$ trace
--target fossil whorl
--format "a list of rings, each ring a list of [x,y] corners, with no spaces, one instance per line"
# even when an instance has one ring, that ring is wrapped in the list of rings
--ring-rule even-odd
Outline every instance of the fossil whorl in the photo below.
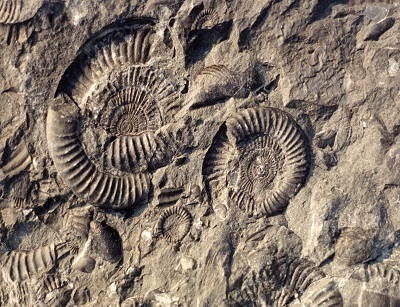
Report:
[[[156,131],[165,123],[170,121],[179,102],[177,88],[169,82],[166,71],[150,63],[151,46],[154,32],[150,20],[140,20],[108,28],[81,48],[80,53],[67,70],[61,80],[56,94],[57,98],[48,111],[47,124],[47,135],[50,151],[57,169],[61,174],[65,182],[76,195],[97,206],[118,209],[130,207],[146,200],[150,182],[150,164],[160,147],[166,147],[157,137]],[[56,107],[60,100],[62,106]]]
[[[132,206],[146,194],[150,181],[149,174],[134,174],[118,176],[103,172],[88,158],[77,135],[78,121],[75,117],[64,113],[56,106],[51,106],[48,111],[47,120],[47,136],[49,149],[57,169],[66,183],[76,195],[94,205],[118,209]]]
[[[162,212],[157,222],[155,229],[155,234],[159,236],[163,236],[167,238],[170,242],[177,243],[181,242],[190,230],[192,223],[192,217],[188,211],[184,208],[179,206],[174,206],[166,209]]]
[[[290,115],[283,111],[272,108],[251,108],[240,112],[229,118],[217,134],[203,164],[203,171],[212,199],[220,198],[224,190],[228,187],[230,201],[248,213],[256,216],[260,215],[271,216],[283,211],[304,182],[308,173],[308,164],[307,148],[303,132]]]

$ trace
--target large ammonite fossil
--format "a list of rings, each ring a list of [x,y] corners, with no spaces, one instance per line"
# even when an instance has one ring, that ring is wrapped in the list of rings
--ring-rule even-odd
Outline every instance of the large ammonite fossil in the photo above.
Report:
[[[206,156],[203,165],[203,173],[213,201],[220,201],[238,206],[249,214],[256,216],[272,216],[283,211],[304,182],[308,173],[308,160],[305,140],[303,132],[290,115],[283,111],[272,108],[254,108],[241,111],[228,119],[214,138],[213,143]]]
[[[77,57],[66,71],[60,82],[54,102],[50,105],[47,118],[47,136],[50,153],[57,169],[66,183],[77,196],[96,206],[118,209],[130,207],[145,200],[149,189],[151,161],[160,146],[165,146],[165,140],[159,142],[155,135],[157,130],[172,119],[179,101],[177,87],[170,82],[166,70],[159,68],[157,63],[151,61],[151,50],[154,34],[152,21],[143,19],[128,22],[109,27],[82,47]]]

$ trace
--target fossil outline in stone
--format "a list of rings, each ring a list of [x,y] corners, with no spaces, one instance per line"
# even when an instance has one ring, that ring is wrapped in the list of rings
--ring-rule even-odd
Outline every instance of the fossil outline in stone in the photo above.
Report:
[[[229,68],[222,64],[214,65],[206,67],[197,75],[195,80],[196,88],[191,99],[193,102],[190,108],[198,108],[216,103],[221,100],[233,97],[236,98],[246,98],[250,91],[250,86],[249,82],[253,79],[246,75],[248,74],[240,75],[232,72]],[[248,73],[252,72],[250,69]]]
[[[66,228],[66,233],[68,237],[72,237],[72,240],[67,241],[67,245],[71,248],[76,241],[82,243],[83,243],[88,239],[89,231],[89,224],[93,217],[93,211],[90,207],[86,206],[87,207],[73,209],[69,211],[70,215],[66,220],[64,227]]]
[[[4,256],[6,259],[2,267],[3,273],[7,280],[13,282],[17,281],[21,282],[30,278],[33,276],[43,273],[52,269],[55,265],[57,260],[64,255],[64,244],[58,244],[52,243],[52,244],[41,247],[37,249],[26,251],[15,251],[7,252]]]
[[[92,239],[91,245],[95,252],[101,256],[105,260],[113,263],[117,263],[122,257],[123,253],[122,240],[117,230],[113,228],[105,223],[101,223],[95,220],[90,222],[90,231]]]
[[[155,229],[155,234],[158,236],[162,236],[166,237],[169,241],[173,243],[177,243],[181,242],[188,233],[191,227],[192,221],[192,217],[190,213],[184,208],[180,206],[174,206],[166,209],[162,212],[157,222]]]
[[[297,306],[293,302],[299,297],[301,302],[304,293],[308,293],[311,288],[313,294],[315,285],[326,278],[324,272],[318,268],[311,262],[305,259],[300,259],[287,262],[283,259],[274,259],[271,263],[264,267],[254,270],[248,271],[245,276],[241,276],[238,280],[232,283],[233,288],[231,292],[232,297],[240,306],[244,305],[249,306],[259,306],[253,302],[264,303],[265,306],[274,306],[278,307],[285,306]],[[307,306],[315,306],[313,305],[304,305]]]
[[[273,108],[252,108],[243,110],[227,119],[225,123],[215,137],[211,147],[206,155],[203,165],[203,173],[212,198],[218,198],[221,191],[228,188],[230,200],[249,214],[270,216],[275,215],[283,211],[305,181],[308,174],[309,166],[305,136],[301,129],[289,114],[281,110]],[[254,153],[245,151],[249,148],[258,147],[255,160],[246,164],[256,170],[256,177],[252,186],[248,184],[249,180],[245,176],[240,174],[248,170],[239,168],[244,158]],[[266,177],[269,173],[269,165],[265,163],[271,160],[271,155],[266,152],[272,147],[276,162],[272,168],[276,173],[273,179]],[[260,183],[257,177],[268,178]],[[264,160],[258,158],[264,156]],[[228,164],[228,171],[225,169]]]
[[[360,263],[368,259],[371,255],[373,248],[373,236],[371,232],[358,227],[347,227],[342,229],[339,237],[336,243],[335,248],[335,257],[342,263],[349,266],[355,264]]]
[[[368,282],[372,280],[379,279],[385,280],[392,285],[399,286],[400,284],[400,269],[396,268],[384,263],[379,263],[371,265],[370,264],[367,268],[363,268],[351,275],[351,277],[360,281],[364,282]]]
[[[219,16],[216,10],[212,9],[205,9],[200,12],[200,13],[196,18],[192,26],[192,30],[207,29],[212,28],[217,22],[219,18]]]
[[[167,81],[164,71],[148,63],[150,57],[151,39],[154,32],[151,22],[145,18],[124,25],[118,25],[114,28],[110,27],[84,45],[76,59],[69,67],[62,78],[56,94],[56,101],[49,108],[47,119],[47,135],[50,152],[56,167],[68,187],[79,197],[96,206],[107,208],[120,209],[130,207],[147,199],[150,182],[149,164],[158,146],[154,130],[160,127],[165,121],[170,122],[168,116],[173,116],[171,110],[179,105],[177,89]],[[112,134],[105,142],[100,161],[97,165],[89,157],[78,135],[78,123],[86,112],[93,112],[93,120],[97,120],[96,126],[103,127],[106,132]],[[148,111],[153,113],[146,119],[142,114]],[[63,112],[59,111],[64,107],[67,111]],[[62,107],[57,106],[61,100]]]
[[[340,307],[344,306],[342,296],[340,292],[336,283],[328,278],[324,278],[310,286],[300,298],[301,303],[296,302],[293,306],[333,307]]]
[[[31,157],[28,151],[28,149],[24,141],[22,139],[11,152],[7,158],[6,158],[1,167],[1,171],[7,176],[11,177],[23,171],[29,167],[32,161]]]
[[[175,205],[177,202],[181,197],[184,191],[183,187],[172,187],[170,188],[165,188],[161,189],[159,195],[158,194],[157,199],[158,201],[157,206],[162,207],[167,207]]]
[[[90,203],[97,206],[118,209],[130,207],[141,200],[145,197],[150,183],[150,178],[149,174],[135,174],[116,176],[100,171],[87,156],[83,149],[77,134],[78,124],[77,120],[73,114],[65,111],[67,107],[57,106],[49,106],[47,118],[47,134],[49,149],[57,169],[66,183],[76,195]]]
[[[294,298],[299,295],[301,296],[306,290],[306,289],[312,285],[325,277],[325,273],[319,269],[312,263],[308,261],[300,261],[293,271],[291,276],[290,281],[280,292],[275,298],[276,299],[278,298],[277,302],[277,306],[285,306]]]
[[[40,288],[39,291],[51,292],[57,289],[59,289],[65,286],[66,284],[67,283],[63,282],[59,274],[51,274],[47,275],[43,282],[43,283]]]
[[[21,12],[22,4],[22,0],[0,0],[0,23],[9,24],[17,23]]]
[[[0,0],[0,24],[12,25],[13,24],[21,23],[30,19],[32,19],[42,5],[44,0]]]

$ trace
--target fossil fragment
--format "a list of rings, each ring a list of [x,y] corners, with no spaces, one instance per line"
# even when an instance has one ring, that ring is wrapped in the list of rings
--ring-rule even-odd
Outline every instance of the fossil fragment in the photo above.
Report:
[[[196,89],[193,93],[191,108],[197,108],[216,103],[220,100],[232,97],[239,98],[246,98],[250,91],[251,74],[252,70],[250,69],[244,73],[240,74],[232,72],[229,68],[224,65],[213,65],[204,68],[195,79]]]
[[[158,197],[158,206],[161,207],[166,207],[175,205],[182,195],[184,191],[182,187],[177,187],[179,188],[165,188],[161,189],[159,194]]]
[[[1,166],[1,171],[7,176],[11,177],[16,175],[28,168],[31,164],[32,160],[25,143],[22,139],[16,146],[16,147],[12,149],[8,156],[5,157]]]
[[[40,0],[0,0],[0,23],[7,24],[13,24],[22,22],[27,20],[33,17],[44,1]]]
[[[95,269],[96,263],[95,259],[92,257],[88,255],[79,255],[72,264],[72,267],[75,269],[85,273],[90,273]]]
[[[389,284],[393,286],[400,286],[400,270],[397,268],[384,263],[379,263],[370,265],[366,268],[362,268],[358,271],[353,274],[352,277],[353,278],[363,282],[368,282],[374,280],[384,280]]]
[[[117,230],[106,224],[94,220],[90,222],[90,230],[92,237],[92,247],[94,251],[104,259],[113,263],[118,262],[122,257],[122,240]]]
[[[328,278],[324,278],[314,284],[300,297],[300,302],[293,303],[293,306],[312,307],[340,307],[344,306],[341,294],[336,283]]]
[[[88,207],[79,208],[70,210],[70,214],[66,221],[66,225],[63,226],[67,229],[67,234],[74,239],[81,243],[85,242],[87,240],[89,232],[89,224],[93,217],[93,211]]]
[[[369,28],[367,33],[365,34],[364,39],[366,41],[374,40],[378,40],[382,34],[389,30],[394,24],[395,22],[395,18],[385,18],[385,19],[381,21]]]
[[[61,279],[60,275],[58,274],[49,274],[45,279],[41,288],[41,290],[47,292],[51,292],[57,289],[61,288],[65,286],[65,284]]]
[[[311,291],[315,293],[314,289],[316,284],[325,279],[325,274],[312,263],[303,259],[287,263],[282,263],[283,259],[273,259],[271,264],[259,269],[249,271],[245,276],[240,277],[241,282],[233,282],[232,285],[234,288],[230,295],[233,301],[239,306],[258,306],[262,305],[269,306],[288,306],[298,298],[303,302],[303,295]],[[313,305],[303,305],[306,306],[315,306]]]
[[[167,238],[170,242],[177,243],[181,242],[190,230],[192,223],[192,218],[190,214],[187,210],[182,207],[174,206],[166,209],[162,212],[157,222],[155,230],[155,235],[161,235]]]
[[[57,257],[62,256],[57,254],[57,248],[56,244],[49,244],[51,245],[44,246],[34,250],[26,251],[14,251],[6,253],[3,257],[3,259],[5,258],[2,269],[3,270],[3,274],[8,280],[12,282],[17,281],[21,282],[33,276],[38,275],[47,271],[53,268],[57,261]]]
[[[364,261],[368,259],[371,254],[373,249],[372,234],[358,227],[349,227],[343,229],[336,244],[335,249],[335,254],[339,261],[346,265],[353,265]]]
[[[329,147],[333,147],[336,136],[336,132],[333,130],[327,130],[319,133],[315,136],[315,140],[314,141],[316,146],[323,149],[329,146]]]
[[[196,18],[192,26],[192,30],[207,29],[211,28],[218,23],[219,16],[218,15],[217,11],[213,9],[205,9],[200,12],[200,13]]]
[[[272,108],[255,108],[244,110],[228,119],[215,137],[212,145],[207,154],[203,163],[203,173],[212,197],[216,199],[223,189],[228,188],[230,200],[249,214],[256,216],[260,215],[271,216],[279,213],[285,209],[290,200],[297,192],[305,180],[308,173],[308,158],[304,136],[300,128],[288,113]]]

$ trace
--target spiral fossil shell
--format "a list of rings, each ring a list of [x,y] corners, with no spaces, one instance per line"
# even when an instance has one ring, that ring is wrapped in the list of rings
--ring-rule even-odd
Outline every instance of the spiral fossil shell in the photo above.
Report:
[[[187,210],[182,207],[174,206],[175,207],[170,207],[163,211],[158,220],[155,231],[157,235],[161,235],[167,238],[171,242],[175,243],[179,243],[186,236],[190,229],[192,222],[192,218],[190,214]]]
[[[279,213],[285,209],[291,199],[297,192],[306,179],[308,172],[308,159],[304,134],[289,114],[275,108],[251,108],[231,116],[222,127],[215,137],[213,143],[206,156],[203,165],[203,175],[213,198],[218,198],[222,190],[228,189],[231,202],[248,213],[256,216],[260,215],[271,216]]]
[[[65,182],[77,196],[96,206],[117,209],[127,208],[146,201],[151,175],[149,171],[151,161],[162,141],[157,139],[155,132],[173,117],[174,110],[178,105],[177,88],[168,81],[165,71],[148,64],[150,57],[153,31],[151,22],[146,20],[138,20],[129,25],[108,29],[82,47],[80,53],[64,74],[57,91],[57,98],[49,108],[47,119],[47,135],[50,152],[57,168]]]

